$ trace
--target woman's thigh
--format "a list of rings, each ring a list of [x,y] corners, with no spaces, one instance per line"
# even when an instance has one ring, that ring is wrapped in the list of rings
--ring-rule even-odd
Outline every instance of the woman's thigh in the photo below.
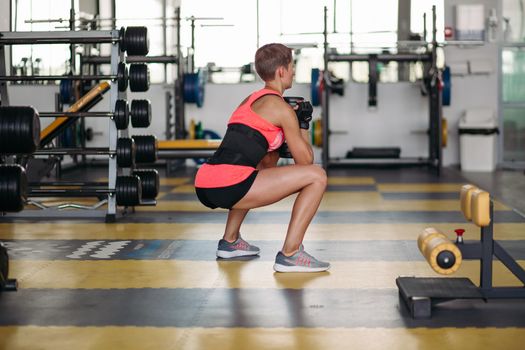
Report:
[[[276,202],[290,195],[315,182],[326,185],[326,174],[323,168],[316,165],[290,165],[288,166],[276,167],[259,170],[254,182],[245,196],[232,207],[236,209],[246,209],[255,208],[268,205]]]

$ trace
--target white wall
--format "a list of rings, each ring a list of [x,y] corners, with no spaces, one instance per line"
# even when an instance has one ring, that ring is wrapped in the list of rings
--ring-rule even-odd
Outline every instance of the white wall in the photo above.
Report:
[[[425,133],[428,127],[428,99],[421,96],[419,86],[411,83],[379,84],[377,93],[378,105],[376,109],[368,109],[368,84],[352,84],[347,85],[344,98],[333,94],[330,99],[330,130],[335,131],[344,131],[348,134],[335,134],[331,136],[331,157],[344,157],[348,151],[355,147],[401,147],[401,157],[424,157],[428,155],[428,149],[427,138]]]
[[[91,14],[96,14],[98,5],[98,0],[83,0],[79,1],[79,8],[75,10],[78,12],[85,12]]]
[[[54,95],[58,90],[58,86],[52,85],[8,85],[8,93],[10,101],[10,105],[15,106],[33,106],[38,111],[47,112],[55,110],[55,99]],[[46,126],[51,123],[52,119],[50,118],[41,118],[41,125],[42,129]]]

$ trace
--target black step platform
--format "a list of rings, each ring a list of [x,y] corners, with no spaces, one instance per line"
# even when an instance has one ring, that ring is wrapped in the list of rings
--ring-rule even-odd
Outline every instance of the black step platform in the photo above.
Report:
[[[400,158],[401,148],[399,147],[356,147],[346,153],[346,158],[357,158],[364,159],[368,158],[372,159],[395,158]]]
[[[416,319],[423,318],[430,318],[432,306],[442,302],[454,299],[479,299],[483,297],[477,286],[473,284],[471,280],[467,278],[427,278],[405,277],[399,277],[395,280],[399,290],[399,295],[407,307],[412,317]]]

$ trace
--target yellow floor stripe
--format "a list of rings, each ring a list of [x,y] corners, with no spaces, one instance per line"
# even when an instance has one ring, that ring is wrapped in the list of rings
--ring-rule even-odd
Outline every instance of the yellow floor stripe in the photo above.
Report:
[[[329,349],[406,350],[432,350],[455,349],[470,350],[493,349],[517,350],[522,348],[525,341],[525,330],[517,328],[453,328],[447,327],[434,329],[418,328],[240,328],[199,328],[107,327],[46,327],[25,326],[21,327],[0,327],[0,348],[13,350],[24,349],[82,350],[87,349],[169,350],[182,349],[186,350],[225,349],[237,350],[244,349],[298,349],[302,350]]]
[[[81,240],[114,239],[170,239],[193,240],[219,240],[224,232],[224,224],[189,223],[181,224],[173,223],[127,224],[81,223],[58,222],[54,223],[39,223],[38,225],[25,223],[6,223],[0,224],[0,239],[12,239],[23,240],[28,239],[61,240],[77,239]],[[466,229],[465,240],[479,240],[479,230],[475,225],[468,223],[416,223],[412,224],[311,224],[306,235],[306,241],[347,240],[415,240],[425,227],[434,227],[440,230],[452,239],[454,238],[454,229],[461,228]],[[283,240],[287,229],[287,224],[243,224],[241,229],[245,238],[251,240]],[[494,224],[495,238],[509,240],[525,240],[525,223]]]
[[[191,177],[183,177],[171,178],[161,177],[160,180],[160,185],[175,186],[189,184],[193,185],[193,180],[195,180]]]
[[[180,185],[176,187],[175,187],[169,192],[174,193],[194,194],[195,194],[195,187],[192,185],[194,184],[183,184],[185,185]]]
[[[516,328],[453,328],[447,327],[435,329],[417,328],[279,328],[200,328],[106,327],[48,327],[25,326],[21,327],[0,327],[0,348],[13,350],[24,349],[82,350],[86,349],[169,350],[181,349],[188,350],[212,349],[216,350],[265,349],[298,349],[305,350],[324,349],[411,350],[432,350],[455,349],[470,350],[493,349],[517,350],[522,348],[525,341],[525,330]]]
[[[433,272],[426,262],[420,261],[403,262],[371,261],[356,261],[350,262],[332,261],[332,268],[326,273],[300,274],[280,274],[273,271],[273,261],[260,261],[256,259],[249,261],[218,261],[142,260],[88,261],[41,261],[15,260],[11,261],[11,277],[17,278],[21,288],[49,288],[53,289],[70,288],[90,289],[95,288],[109,289],[114,288],[292,288],[296,289],[309,288],[345,289],[354,288],[396,288],[395,279],[400,276],[443,277]],[[494,262],[494,285],[499,286],[507,285],[514,286],[522,285],[500,262]],[[468,277],[476,284],[479,280],[479,261],[464,261],[458,272],[452,277]],[[519,261],[520,265],[525,267],[525,261]]]
[[[458,199],[461,188],[465,183],[412,183],[408,184],[392,183],[382,183],[377,185],[378,190],[381,192],[454,192],[458,193]]]
[[[328,184],[331,185],[373,185],[376,183],[373,177],[329,177],[328,180]]]

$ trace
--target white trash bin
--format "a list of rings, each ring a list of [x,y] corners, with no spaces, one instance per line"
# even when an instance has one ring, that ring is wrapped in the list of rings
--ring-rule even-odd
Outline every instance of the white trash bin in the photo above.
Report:
[[[464,171],[490,172],[495,170],[497,161],[496,153],[497,145],[497,136],[499,131],[494,112],[490,110],[482,109],[476,110],[467,110],[462,116],[459,123],[460,151],[460,156],[461,170]]]

